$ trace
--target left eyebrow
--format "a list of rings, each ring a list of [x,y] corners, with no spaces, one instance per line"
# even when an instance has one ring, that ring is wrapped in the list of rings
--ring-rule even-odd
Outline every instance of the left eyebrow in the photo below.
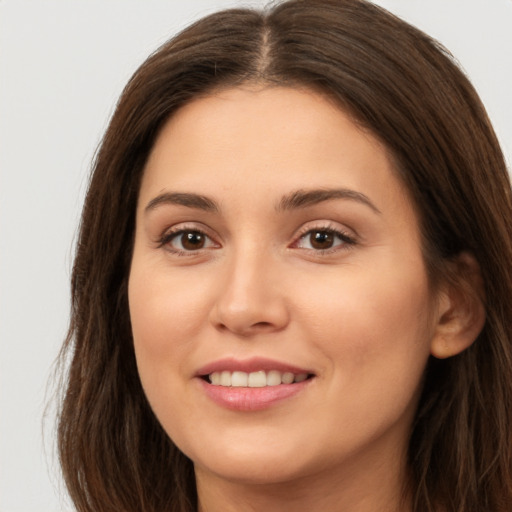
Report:
[[[344,199],[358,202],[370,208],[375,214],[381,214],[381,212],[370,200],[367,196],[360,192],[354,190],[343,188],[338,188],[334,189],[328,189],[298,190],[283,197],[276,206],[277,212],[288,211],[294,209],[309,207],[323,202],[335,199]]]

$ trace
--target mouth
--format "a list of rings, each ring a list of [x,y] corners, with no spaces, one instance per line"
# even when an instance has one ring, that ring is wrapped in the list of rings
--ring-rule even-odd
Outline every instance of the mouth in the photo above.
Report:
[[[203,391],[212,401],[223,408],[238,411],[261,411],[305,393],[316,376],[313,372],[306,369],[293,366],[273,360],[262,358],[255,358],[243,361],[228,358],[214,362],[200,369],[196,375]]]
[[[305,372],[296,373],[288,371],[283,372],[278,370],[268,370],[270,371],[260,370],[251,372],[223,370],[225,371],[215,371],[209,374],[200,376],[202,379],[215,386],[246,388],[259,388],[294,384],[303,382],[314,377],[313,374]]]

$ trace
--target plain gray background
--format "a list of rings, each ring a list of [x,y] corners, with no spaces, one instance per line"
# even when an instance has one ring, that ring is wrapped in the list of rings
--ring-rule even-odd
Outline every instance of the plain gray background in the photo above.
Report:
[[[148,54],[175,32],[200,16],[227,6],[263,5],[264,1],[207,0],[0,0],[0,512],[49,512],[68,510],[52,446],[53,409],[48,408],[43,438],[43,415],[51,390],[48,386],[52,365],[65,334],[68,319],[69,299],[68,283],[72,261],[73,245],[90,162],[122,87],[136,68]],[[510,165],[512,156],[512,0],[375,0],[380,4],[418,26],[444,43],[456,56],[476,86],[492,119]]]

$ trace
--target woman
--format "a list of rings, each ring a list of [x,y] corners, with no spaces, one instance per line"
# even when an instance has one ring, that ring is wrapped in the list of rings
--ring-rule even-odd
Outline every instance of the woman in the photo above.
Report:
[[[73,317],[63,356],[71,357],[67,389],[60,416],[59,441],[61,461],[70,493],[78,511],[336,510],[353,511],[509,511],[512,505],[511,444],[509,432],[512,397],[511,331],[512,305],[512,210],[510,184],[500,147],[476,93],[445,50],[427,36],[374,5],[360,0],[291,0],[266,11],[232,10],[206,17],[163,46],[142,65],[126,87],[98,153],[84,208],[72,281]]]

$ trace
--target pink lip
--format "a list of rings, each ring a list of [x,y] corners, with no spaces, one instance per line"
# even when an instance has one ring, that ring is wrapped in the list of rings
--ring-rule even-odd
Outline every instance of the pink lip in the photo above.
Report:
[[[229,372],[240,371],[249,373],[261,370],[265,371],[276,370],[282,373],[288,372],[296,374],[314,373],[306,369],[266,358],[257,357],[244,360],[238,360],[234,358],[226,358],[209,363],[199,369],[196,373],[197,380],[203,390],[212,401],[224,408],[237,411],[256,411],[266,409],[277,403],[296,395],[308,387],[313,379],[308,379],[299,383],[277,385],[258,388],[240,387],[232,387],[213,385],[203,378],[214,372],[231,371]]]
[[[266,409],[277,403],[294,396],[301,392],[311,383],[311,378],[300,383],[288,384],[283,384],[258,388],[240,387],[228,387],[217,385],[213,385],[202,379],[197,379],[206,395],[218,405],[225,408],[237,411],[257,411]]]
[[[234,358],[226,358],[209,363],[202,367],[196,372],[196,376],[203,376],[208,375],[214,372],[227,371],[233,372],[236,371],[240,371],[248,373],[262,370],[265,371],[276,370],[282,372],[290,372],[295,374],[306,373],[314,373],[307,369],[301,368],[277,361],[260,357],[256,357],[245,360],[238,360]]]

